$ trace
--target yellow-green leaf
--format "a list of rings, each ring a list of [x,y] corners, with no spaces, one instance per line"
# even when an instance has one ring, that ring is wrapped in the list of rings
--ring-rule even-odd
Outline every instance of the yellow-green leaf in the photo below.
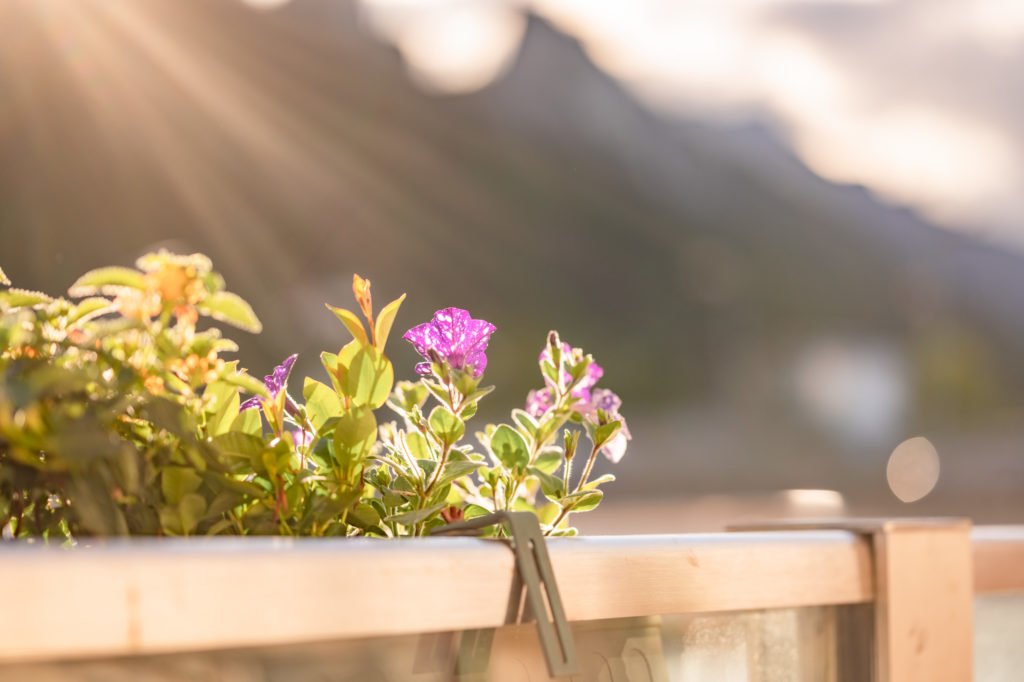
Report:
[[[382,406],[388,399],[394,382],[394,374],[392,364],[381,353],[371,346],[358,349],[346,367],[346,376],[343,386],[346,394],[351,400],[353,405],[366,406],[376,409]],[[340,362],[345,361],[339,357]]]
[[[74,297],[89,296],[97,293],[112,294],[123,288],[144,289],[146,285],[144,275],[134,269],[122,267],[105,267],[90,271],[81,276],[69,289],[69,295]]]
[[[53,299],[49,296],[41,292],[12,288],[0,293],[0,309],[13,309],[25,307],[31,307],[51,302]]]
[[[239,413],[240,399],[238,387],[223,381],[216,381],[206,387],[203,396],[207,406],[207,432],[211,437],[221,435],[231,430],[233,424]]]
[[[429,422],[432,432],[448,445],[456,443],[463,435],[465,431],[465,426],[462,420],[443,405],[439,405],[430,413]]]
[[[399,298],[389,303],[381,310],[376,319],[375,334],[375,345],[378,350],[383,351],[392,328],[399,309],[402,303],[406,299],[406,294],[402,294]]]
[[[184,496],[178,505],[177,510],[181,525],[182,532],[185,536],[191,534],[196,528],[205,515],[207,508],[206,500],[200,495],[193,493]]]
[[[229,372],[220,378],[221,380],[238,387],[245,391],[262,397],[269,398],[269,393],[262,381],[243,372]]]
[[[68,316],[67,321],[69,325],[81,322],[84,322],[111,312],[115,310],[113,303],[108,299],[100,297],[90,297],[79,302],[71,311]]]
[[[336,392],[324,384],[306,376],[304,383],[303,394],[306,405],[306,414],[313,427],[319,430],[327,420],[340,414],[342,409],[341,402]]]
[[[367,333],[360,319],[353,313],[346,309],[325,304],[328,309],[332,311],[335,315],[344,325],[357,341],[363,346],[368,346],[369,344]]]
[[[202,479],[200,475],[190,468],[173,466],[166,466],[161,473],[161,487],[165,500],[172,504],[178,504],[186,494],[193,493],[202,485]]]
[[[350,472],[368,456],[376,441],[377,429],[376,420],[372,411],[364,407],[357,407],[345,413],[338,419],[334,434],[335,454],[340,465],[346,472]]]
[[[529,460],[529,449],[522,435],[506,424],[500,424],[491,437],[489,442],[490,450],[499,462],[509,469],[525,468]]]
[[[257,436],[261,434],[262,430],[261,412],[257,409],[249,409],[240,411],[233,421],[230,429],[227,433],[236,432],[247,435],[252,435]]]
[[[262,329],[262,325],[252,308],[246,301],[236,294],[222,291],[210,295],[197,306],[198,310],[203,314],[236,327],[240,329],[254,333],[259,333]]]

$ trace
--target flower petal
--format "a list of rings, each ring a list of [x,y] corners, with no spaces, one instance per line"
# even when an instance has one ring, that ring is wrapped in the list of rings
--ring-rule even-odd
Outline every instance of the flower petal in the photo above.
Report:
[[[625,454],[630,437],[628,431],[625,427],[624,421],[623,426],[618,433],[601,448],[602,454],[613,463],[617,463],[622,459]]]
[[[427,322],[416,326],[405,332],[403,338],[411,343],[420,355],[426,356],[431,344],[435,330],[432,322]]]
[[[525,409],[532,417],[538,418],[550,410],[553,404],[553,396],[550,389],[547,388],[538,390],[532,390],[528,393]]]
[[[471,368],[474,378],[479,378],[484,372],[488,363],[487,355],[481,350],[471,352],[465,357],[464,366]]]
[[[485,352],[491,335],[495,330],[495,326],[483,320],[474,320],[468,311],[458,308],[450,307],[436,311],[431,321],[416,326],[407,331],[402,337],[412,344],[418,353],[429,361],[432,351],[454,369],[462,369],[469,365],[476,378],[482,374],[487,363]],[[429,374],[429,370],[423,371],[424,362],[417,366],[419,374]]]
[[[272,374],[265,376],[264,383],[271,395],[275,396],[285,389],[289,377],[297,357],[296,353],[287,358],[273,370]]]
[[[242,411],[252,409],[256,409],[260,408],[261,404],[259,396],[254,396],[242,402],[239,406],[239,410]]]

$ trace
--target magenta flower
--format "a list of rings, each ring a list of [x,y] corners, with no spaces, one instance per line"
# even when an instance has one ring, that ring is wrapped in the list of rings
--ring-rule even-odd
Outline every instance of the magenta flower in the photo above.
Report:
[[[272,400],[275,400],[281,392],[286,390],[287,382],[293,366],[297,358],[297,354],[293,354],[287,358],[279,365],[275,368],[271,374],[264,377],[264,384],[270,394]],[[260,396],[254,396],[240,404],[240,410],[246,410],[260,407]]]
[[[416,365],[416,371],[421,375],[430,375],[432,354],[456,371],[466,369],[472,372],[473,378],[479,378],[483,373],[487,364],[486,351],[491,334],[496,330],[494,325],[483,320],[472,319],[469,312],[458,308],[452,307],[437,311],[431,321],[416,326],[404,333],[403,338],[411,343],[419,354],[428,361]]]

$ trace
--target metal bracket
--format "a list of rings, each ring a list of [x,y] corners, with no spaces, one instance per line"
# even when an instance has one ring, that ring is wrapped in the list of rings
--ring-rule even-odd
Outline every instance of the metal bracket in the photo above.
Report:
[[[579,674],[579,664],[570,630],[555,579],[546,545],[537,517],[532,512],[516,512],[500,511],[491,514],[433,529],[430,535],[476,535],[484,528],[502,524],[508,529],[515,557],[518,576],[525,590],[526,604],[536,621],[540,641],[550,677],[557,677]],[[529,616],[525,612],[521,617],[525,621]]]

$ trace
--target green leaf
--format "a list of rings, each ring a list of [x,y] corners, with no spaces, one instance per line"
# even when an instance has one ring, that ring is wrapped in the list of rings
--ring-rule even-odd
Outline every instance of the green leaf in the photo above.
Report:
[[[212,261],[202,253],[184,254],[173,253],[162,248],[157,251],[147,253],[136,259],[135,264],[139,269],[148,272],[152,272],[165,265],[174,265],[180,267],[193,267],[200,273],[208,273],[212,268]]]
[[[377,510],[369,504],[362,503],[349,510],[347,517],[348,522],[357,527],[364,529],[369,527],[378,525],[381,520],[381,516]]]
[[[176,506],[187,494],[197,491],[202,483],[202,477],[191,468],[169,466],[164,468],[161,473],[161,489],[165,500]]]
[[[472,473],[484,465],[481,463],[462,460],[460,461],[449,461],[443,470],[436,482],[435,487],[442,487],[456,480]]]
[[[262,381],[243,372],[230,372],[221,377],[221,381],[239,387],[245,391],[262,397],[269,398],[269,393]]]
[[[411,412],[414,408],[423,406],[427,398],[428,390],[421,382],[400,381],[396,385],[394,393],[395,398],[399,407],[406,412]]]
[[[417,431],[412,431],[405,434],[405,439],[408,451],[413,455],[414,459],[432,459],[433,455],[427,438],[421,433]]]
[[[495,386],[488,386],[481,388],[479,388],[465,398],[466,402],[472,403],[476,403],[495,390]]]
[[[441,503],[421,510],[414,510],[391,516],[386,519],[389,522],[397,523],[405,525],[410,525],[422,522],[434,515],[447,506],[446,502]]]
[[[432,381],[423,380],[422,383],[434,397],[437,400],[443,404],[450,401],[451,397],[443,387]]]
[[[231,431],[211,439],[213,446],[224,455],[237,458],[248,459],[262,455],[265,448],[265,443],[261,437],[237,431]],[[245,412],[253,412],[258,414],[256,410],[249,410]]]
[[[119,267],[105,267],[90,271],[80,277],[69,289],[69,295],[75,297],[90,296],[98,293],[115,294],[121,289],[128,288],[141,290],[146,288],[146,282],[143,274],[131,268]]]
[[[380,407],[388,400],[394,381],[393,365],[375,348],[369,346],[359,349],[346,365],[346,375],[343,384],[346,393],[354,406],[369,406],[372,410]],[[339,363],[344,362],[344,358],[339,355]]]
[[[340,320],[361,346],[369,346],[370,342],[362,322],[358,316],[352,312],[346,309],[325,304],[326,307]]]
[[[331,353],[323,351],[320,356],[322,364],[331,380],[337,394],[343,394],[342,386],[337,375],[337,369],[339,358],[337,354]]]
[[[550,447],[542,450],[534,460],[533,465],[535,468],[546,473],[551,474],[555,473],[560,467],[564,460],[564,453],[560,448],[554,447]]]
[[[375,337],[376,347],[379,351],[383,352],[399,309],[402,303],[406,299],[406,294],[402,294],[399,298],[394,300],[389,303],[378,313],[375,328]]]
[[[347,472],[351,472],[355,466],[362,462],[370,452],[376,440],[377,430],[376,420],[372,411],[365,407],[356,407],[342,414],[336,424],[334,433],[335,455],[339,463]]]
[[[0,268],[0,285],[4,285],[7,286],[11,285],[11,281],[6,275],[2,268]]]
[[[536,509],[536,514],[541,524],[547,526],[553,523],[561,511],[561,507],[559,505],[552,503],[542,505]]]
[[[214,488],[229,491],[253,498],[258,498],[263,496],[266,491],[256,484],[246,481],[235,479],[228,475],[223,475],[211,471],[207,471],[202,474],[203,479]]]
[[[529,459],[529,452],[528,447],[521,434],[507,424],[500,424],[491,436],[489,446],[493,455],[508,469],[521,469],[527,466]]]
[[[203,396],[207,406],[207,431],[210,436],[218,436],[230,431],[235,420],[239,414],[240,399],[238,387],[223,381],[216,381],[206,387]]]
[[[341,402],[336,392],[324,384],[306,376],[303,387],[303,394],[306,404],[306,415],[315,429],[319,430],[329,418],[340,415],[342,408]]]
[[[465,506],[464,513],[464,518],[467,520],[490,514],[492,511],[479,505],[470,503]]]
[[[26,307],[31,307],[51,302],[53,299],[49,296],[41,292],[12,288],[0,292],[0,309],[12,309]]]
[[[199,312],[212,318],[248,332],[259,333],[262,329],[262,325],[252,308],[246,301],[236,294],[221,291],[210,295],[197,305]]]
[[[531,467],[530,473],[537,477],[540,483],[543,494],[549,499],[553,501],[558,501],[562,499],[566,493],[563,479],[546,472],[535,467]]]
[[[448,445],[456,443],[465,434],[465,426],[462,420],[454,414],[445,406],[439,405],[432,410],[429,419],[430,426],[433,433]]]
[[[79,302],[71,311],[68,315],[67,321],[69,325],[90,320],[96,317],[116,311],[113,303],[108,299],[100,297],[90,297]]]
[[[608,442],[617,434],[621,427],[621,421],[613,421],[597,427],[595,431],[594,440],[595,447],[600,447]]]
[[[593,490],[606,483],[612,482],[616,480],[616,477],[612,474],[605,474],[589,482],[583,486],[582,490]]]
[[[193,493],[184,496],[177,506],[177,510],[181,525],[181,530],[184,535],[189,535],[194,531],[205,514],[207,507],[206,500],[200,495]]]
[[[539,426],[538,422],[528,413],[521,409],[514,409],[512,412],[512,417],[523,429],[527,433],[532,437],[536,438],[538,432]]]
[[[248,410],[240,411],[234,420],[231,425],[230,431],[237,432],[248,435],[259,436],[262,434],[262,423],[259,409],[250,409]]]
[[[582,512],[589,511],[597,507],[603,499],[603,492],[599,490],[586,490],[570,494],[563,498],[561,502],[564,508],[571,510],[573,512]]]

